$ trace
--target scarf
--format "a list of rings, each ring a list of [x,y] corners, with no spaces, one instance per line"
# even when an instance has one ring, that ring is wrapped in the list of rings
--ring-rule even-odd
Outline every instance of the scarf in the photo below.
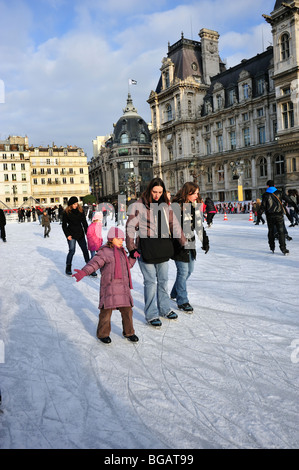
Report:
[[[273,186],[272,187],[268,187],[266,191],[268,193],[273,193],[278,190],[277,189],[277,188]]]
[[[127,266],[128,271],[129,283],[130,289],[133,289],[129,262],[128,258],[123,247],[119,249],[115,246],[114,247],[115,267],[114,279],[122,279],[121,261],[120,258],[120,252],[122,252],[125,258]]]

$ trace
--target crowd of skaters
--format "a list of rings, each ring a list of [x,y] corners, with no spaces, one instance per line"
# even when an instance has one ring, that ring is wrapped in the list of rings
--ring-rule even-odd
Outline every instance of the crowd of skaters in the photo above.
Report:
[[[257,217],[259,207],[261,203],[261,199],[257,198],[256,200],[251,200],[239,202],[215,202],[215,206],[218,213],[237,214],[244,214],[252,212],[254,217]],[[285,204],[286,214],[292,225],[291,226],[298,225],[299,218],[294,208],[291,204]],[[296,205],[299,209],[299,195],[297,189],[290,189],[287,191],[287,195]]]
[[[299,223],[299,208],[298,191],[289,190],[287,195],[275,187],[272,179],[267,182],[268,187],[261,200],[240,202],[213,202],[208,196],[204,201],[200,196],[198,184],[186,182],[175,196],[171,197],[161,178],[154,178],[137,201],[130,201],[128,206],[119,200],[114,204],[104,202],[98,205],[80,204],[76,196],[70,197],[66,209],[61,206],[20,208],[18,212],[19,222],[38,221],[44,228],[44,238],[49,237],[51,222],[60,222],[68,244],[65,273],[76,278],[77,282],[86,276],[97,276],[96,270],[101,270],[100,296],[99,307],[100,312],[97,336],[103,343],[110,343],[111,315],[113,310],[120,310],[123,322],[123,335],[133,342],[138,341],[133,325],[133,301],[130,292],[132,285],[130,271],[137,260],[144,279],[144,310],[146,322],[155,327],[160,327],[162,323],[160,317],[175,320],[178,316],[171,306],[170,300],[174,300],[177,304],[178,309],[186,313],[193,313],[193,309],[188,300],[187,281],[193,271],[196,258],[195,233],[206,255],[209,250],[209,239],[204,228],[210,228],[216,213],[243,213],[254,212],[254,224],[265,223],[263,213],[265,214],[268,227],[268,241],[271,251],[275,252],[275,238],[279,239],[279,247],[284,255],[289,253],[284,240],[290,240],[284,222],[284,214],[289,218],[292,228]],[[173,259],[178,273],[170,295],[167,289],[169,259]],[[72,262],[77,243],[81,250],[86,264],[83,268],[72,271]],[[110,215],[115,222],[115,227],[111,227],[107,236],[107,243],[103,245],[102,228],[107,227],[107,219]],[[152,218],[152,208],[164,202],[164,206],[157,217]],[[166,223],[171,237],[164,237],[162,233],[163,217]],[[126,224],[125,231],[117,226]],[[185,208],[186,203],[190,203],[191,210]],[[174,209],[175,204],[179,209],[179,215]],[[5,233],[3,229],[1,234],[4,242]],[[127,251],[122,247],[125,241]]]
[[[52,207],[45,207],[38,205],[37,206],[25,207],[20,207],[17,212],[18,216],[18,222],[20,223],[33,221],[34,222],[38,220],[41,225],[41,220],[43,215],[45,211],[49,217],[51,222],[61,222],[62,218],[63,208],[61,205]]]
[[[111,316],[113,310],[119,310],[122,316],[123,336],[134,342],[138,341],[133,324],[133,299],[130,293],[132,286],[130,271],[137,260],[143,277],[144,285],[144,312],[147,323],[158,328],[162,326],[161,319],[176,320],[179,315],[172,309],[171,300],[177,303],[177,309],[187,313],[194,313],[188,298],[187,282],[194,269],[197,253],[195,241],[195,233],[206,255],[210,249],[209,240],[203,224],[204,219],[209,229],[212,225],[214,215],[218,212],[243,213],[255,211],[256,225],[261,220],[264,224],[263,213],[265,214],[268,227],[268,241],[271,252],[275,252],[275,238],[278,239],[280,249],[284,255],[290,253],[287,248],[284,221],[284,216],[294,211],[291,226],[298,224],[299,201],[295,190],[290,190],[288,195],[276,188],[273,181],[269,180],[260,205],[255,201],[239,203],[214,203],[211,198],[201,199],[198,185],[192,182],[186,182],[174,197],[169,194],[161,178],[154,178],[138,200],[129,207],[126,225],[126,235],[119,227],[111,227],[107,236],[107,243],[103,246],[102,229],[111,210],[112,218],[117,214],[113,206],[105,203],[101,205],[101,212],[95,212],[93,206],[86,211],[91,222],[89,226],[82,218],[83,209],[78,206],[78,200],[75,196],[69,200],[68,207],[64,213],[62,227],[69,242],[69,251],[67,258],[66,274],[71,275],[79,282],[86,276],[96,275],[97,270],[101,270],[100,297],[98,307],[100,311],[97,332],[98,339],[107,344],[111,343]],[[86,263],[83,268],[72,271],[71,261],[75,250],[76,241],[80,246]],[[176,266],[176,278],[170,293],[168,293],[168,262],[172,258]],[[71,228],[75,231],[75,220],[85,223],[86,244],[84,232],[79,240],[72,239]],[[88,249],[91,251],[88,233],[92,228],[94,238],[100,238],[100,245],[89,260]],[[171,236],[163,236],[163,218],[168,232]],[[162,202],[163,207],[159,214],[154,211]],[[175,203],[180,208],[179,215],[174,208]],[[98,224],[98,236],[92,226]],[[119,225],[121,218],[116,216],[115,222]],[[125,241],[127,251],[122,247]]]

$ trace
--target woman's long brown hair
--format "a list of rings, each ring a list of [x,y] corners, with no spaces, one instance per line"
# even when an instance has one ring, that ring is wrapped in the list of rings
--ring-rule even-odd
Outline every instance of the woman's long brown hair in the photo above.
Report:
[[[168,199],[167,197],[165,185],[162,179],[158,177],[156,177],[151,180],[146,189],[142,194],[141,196],[142,200],[145,204],[151,204],[153,201],[151,193],[152,189],[156,186],[158,186],[162,187],[163,191],[162,196],[161,195],[162,200],[168,204]]]
[[[180,204],[183,204],[188,202],[188,196],[195,193],[199,188],[199,187],[196,183],[192,182],[186,182],[182,187],[172,199],[172,202],[176,202]],[[196,203],[197,202],[201,202],[201,197],[199,193]]]
[[[73,208],[73,205],[69,205],[71,206],[67,206],[65,210],[65,211],[68,215],[69,213]],[[83,210],[82,205],[81,207],[78,203],[78,207],[77,207],[80,213],[81,212],[82,214]]]

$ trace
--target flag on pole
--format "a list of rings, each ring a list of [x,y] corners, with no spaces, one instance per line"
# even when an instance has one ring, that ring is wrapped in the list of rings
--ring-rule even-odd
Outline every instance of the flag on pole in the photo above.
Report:
[[[129,85],[137,85],[137,81],[133,79],[129,79]]]

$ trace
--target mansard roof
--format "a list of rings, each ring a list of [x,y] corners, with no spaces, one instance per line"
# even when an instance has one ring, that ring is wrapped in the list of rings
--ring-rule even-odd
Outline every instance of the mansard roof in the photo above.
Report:
[[[292,3],[293,0],[276,0],[274,8],[274,11],[278,9],[282,6],[284,6],[281,4],[285,3],[288,4]]]
[[[171,59],[175,66],[175,77],[184,80],[190,75],[194,75],[202,77],[203,73],[202,66],[202,59],[201,44],[200,42],[187,39],[182,36],[180,40],[171,46],[168,46],[168,57]],[[191,64],[195,64],[197,69],[196,72],[192,69]]]
[[[263,77],[265,77],[266,82],[268,79],[268,70],[271,66],[273,58],[273,47],[269,46],[266,51],[251,58],[247,60],[245,59],[241,61],[241,63],[211,78],[211,85],[206,95],[205,99],[210,99],[213,92],[214,87],[216,83],[221,83],[224,89],[235,89],[236,93],[238,93],[238,82],[242,71],[246,71],[253,80]],[[254,98],[256,90],[254,86],[252,92]]]
[[[174,76],[180,80],[184,80],[191,76],[197,79],[203,80],[203,75],[202,52],[201,42],[184,38],[183,34],[182,32],[181,39],[172,45],[168,45],[168,52],[167,57],[174,63]],[[160,93],[162,86],[162,78],[161,75],[156,89],[156,93]],[[220,69],[224,70],[224,66],[219,56]]]

